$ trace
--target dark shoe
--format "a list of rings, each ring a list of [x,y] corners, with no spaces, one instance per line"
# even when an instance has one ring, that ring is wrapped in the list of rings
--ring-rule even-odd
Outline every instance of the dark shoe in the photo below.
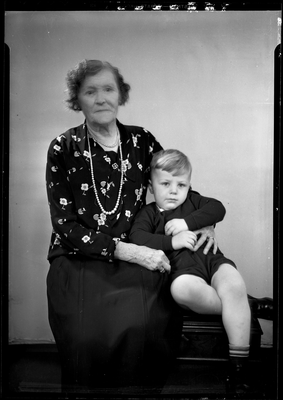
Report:
[[[273,312],[273,299],[268,297],[260,298],[256,298],[249,295],[248,294],[248,299],[252,313],[256,318],[260,318],[268,320],[273,320],[274,313]]]
[[[242,367],[243,366],[232,366],[231,365],[229,374],[226,379],[226,389],[227,395],[228,395],[235,398],[239,398],[251,392],[250,386],[247,382],[247,375]]]

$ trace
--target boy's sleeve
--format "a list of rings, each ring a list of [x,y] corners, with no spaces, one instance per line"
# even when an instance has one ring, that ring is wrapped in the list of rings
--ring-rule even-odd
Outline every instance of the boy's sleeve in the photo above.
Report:
[[[141,209],[141,210],[137,215],[134,221],[129,237],[130,242],[134,243],[134,244],[146,246],[155,249],[163,250],[164,252],[173,250],[172,243],[172,236],[167,236],[164,234],[156,233],[155,226],[155,211],[153,206],[149,205]]]
[[[207,226],[211,226],[223,220],[226,212],[225,208],[221,202],[213,198],[206,197],[202,196],[196,192],[190,190],[187,201],[190,201],[193,206],[194,210],[186,215],[184,218],[188,226],[189,230],[193,231],[199,229],[203,228]]]

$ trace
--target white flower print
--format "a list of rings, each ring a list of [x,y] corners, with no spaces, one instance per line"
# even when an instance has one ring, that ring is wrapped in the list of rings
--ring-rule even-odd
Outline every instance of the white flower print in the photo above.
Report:
[[[115,169],[119,168],[118,167],[118,165],[119,164],[116,163],[112,164],[112,168]]]
[[[58,219],[58,224],[63,225],[63,223],[67,220],[65,219]]]
[[[106,215],[103,213],[101,213],[100,216],[101,220],[106,221]]]
[[[58,145],[54,145],[53,147],[55,151],[54,153],[57,154],[57,150],[59,153],[61,151],[61,147]]]
[[[138,134],[136,135],[135,136],[132,132],[132,139],[134,147],[135,147],[139,148],[138,143],[138,137],[142,136]]]
[[[68,204],[67,199],[63,198],[60,198],[60,204],[63,206],[62,209],[65,209],[64,205],[65,206]]]
[[[86,243],[90,241],[90,236],[86,235],[83,237],[82,236],[82,240],[85,244]]]
[[[102,250],[101,254],[102,256],[106,256],[108,254],[107,249],[108,248],[106,248]]]
[[[109,191],[111,187],[111,186],[115,187],[115,185],[113,181],[108,183],[107,184],[107,191]]]
[[[137,202],[141,200],[141,197],[143,192],[143,188],[142,185],[140,189],[136,189],[135,192],[136,196],[137,196],[135,204],[136,206]]]
[[[110,164],[111,162],[111,158],[107,156],[102,157],[106,160],[105,161],[109,163]]]
[[[121,166],[123,173],[126,173],[127,169],[127,161],[129,160],[122,160]]]
[[[75,135],[71,135],[72,139],[76,142],[80,142],[81,140],[81,138],[79,138]]]
[[[56,235],[54,236],[56,236],[54,241],[54,245],[60,245],[60,240],[61,238],[59,234],[57,232]]]
[[[90,158],[90,153],[86,150],[85,149],[83,154],[86,158]]]
[[[129,221],[129,220],[133,214],[132,214],[130,210],[126,210],[125,213],[125,214],[127,218],[128,223]]]
[[[74,152],[74,157],[79,157],[80,155],[81,154],[77,151]]]
[[[115,187],[115,186],[114,182],[110,182],[108,183],[105,181],[101,181],[100,184],[101,185],[100,190],[103,195],[109,198],[108,194],[106,193],[110,190],[111,186]]]
[[[83,214],[86,210],[84,207],[79,209],[78,208],[78,213],[79,215],[83,215]]]
[[[57,166],[52,166],[51,169],[52,172],[57,172],[58,168]]]
[[[60,143],[61,143],[61,141],[64,137],[66,140],[66,136],[63,134],[58,136],[57,136],[56,140]]]
[[[149,146],[149,154],[152,154],[153,152],[153,147],[151,146]]]
[[[103,213],[99,214],[101,215],[95,214],[93,217],[93,219],[97,221],[98,222],[98,226],[102,226],[103,225],[107,226],[106,223],[106,215]]]
[[[88,191],[89,187],[90,186],[86,183],[83,183],[81,186],[81,190],[83,191],[83,195],[86,195],[86,193],[84,192]]]
[[[67,171],[69,175],[70,174],[76,172],[76,168],[74,167],[73,167]]]
[[[131,162],[130,164],[128,157],[127,159],[122,161],[122,169],[123,173],[126,173],[126,171],[132,168]],[[129,158],[129,155],[128,156]]]
[[[141,163],[139,161],[137,164],[138,168],[142,171],[143,167]]]

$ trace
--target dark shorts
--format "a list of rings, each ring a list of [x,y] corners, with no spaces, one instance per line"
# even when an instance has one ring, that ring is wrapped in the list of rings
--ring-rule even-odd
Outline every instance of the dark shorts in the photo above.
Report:
[[[197,252],[193,252],[188,249],[183,249],[179,251],[174,251],[169,257],[171,265],[171,272],[170,276],[172,281],[181,275],[188,274],[192,275],[197,276],[203,279],[209,284],[211,284],[211,280],[213,276],[218,269],[220,265],[225,264],[229,264],[235,268],[237,268],[234,262],[224,256],[222,252],[219,249],[215,255],[210,250],[207,255],[203,254],[203,250],[205,246],[204,244]]]

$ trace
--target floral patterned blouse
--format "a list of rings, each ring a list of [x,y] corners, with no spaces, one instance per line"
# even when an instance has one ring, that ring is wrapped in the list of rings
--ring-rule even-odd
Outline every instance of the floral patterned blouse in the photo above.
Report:
[[[160,150],[161,146],[150,132],[140,127],[123,125],[117,121],[118,129],[119,127],[123,161],[121,162],[120,152],[106,151],[92,139],[89,140],[90,150],[88,146],[87,133],[85,124],[70,129],[53,140],[50,145],[47,158],[46,177],[47,192],[53,228],[48,256],[50,261],[61,255],[83,255],[87,257],[112,262],[115,246],[113,238],[119,238],[127,242],[133,219],[145,201],[149,175],[149,168],[153,153]],[[117,201],[121,178],[121,168],[123,168],[123,184],[120,204],[116,213],[108,215],[102,212],[95,197],[90,168],[90,155],[92,159],[95,184],[98,196],[104,210],[109,211],[113,210]]]

